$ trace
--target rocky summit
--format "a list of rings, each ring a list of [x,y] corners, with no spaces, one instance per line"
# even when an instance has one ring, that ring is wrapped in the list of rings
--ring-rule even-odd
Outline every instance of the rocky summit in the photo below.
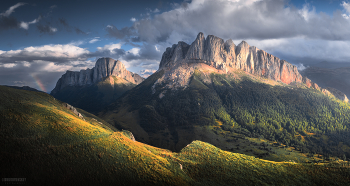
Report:
[[[125,65],[121,61],[110,58],[101,58],[97,60],[94,68],[91,69],[81,70],[79,72],[71,71],[67,71],[58,81],[55,88],[53,89],[51,93],[54,94],[61,90],[65,87],[70,86],[82,86],[89,85],[100,82],[105,78],[109,76],[113,76],[117,77],[122,78],[130,82],[130,83],[137,84],[141,83],[145,79],[140,76],[130,71],[126,70]]]
[[[312,88],[319,89],[318,85],[312,82],[307,78],[301,76],[297,69],[297,67],[266,52],[248,44],[243,40],[237,47],[231,39],[225,41],[218,37],[209,34],[206,39],[203,33],[199,33],[193,44],[189,45],[181,41],[171,47],[167,48],[163,55],[160,63],[159,70],[166,69],[171,70],[175,65],[177,69],[180,66],[188,65],[187,67],[194,63],[203,63],[222,71],[226,72],[226,73],[232,69],[239,69],[249,73],[288,84],[293,83],[291,82],[303,83]],[[172,81],[176,80],[173,78],[187,79],[185,78],[178,77],[182,75],[177,70],[166,74],[163,78]],[[185,84],[179,86],[186,86],[186,82]],[[179,74],[174,76],[174,73]]]
[[[101,58],[97,60],[94,68],[90,69],[82,70],[78,72],[67,71],[58,81],[53,91],[52,89],[51,95],[60,100],[70,104],[75,107],[83,109],[94,114],[96,114],[102,110],[106,106],[117,99],[127,91],[133,88],[144,80],[141,76],[127,70],[122,62],[109,58]]]

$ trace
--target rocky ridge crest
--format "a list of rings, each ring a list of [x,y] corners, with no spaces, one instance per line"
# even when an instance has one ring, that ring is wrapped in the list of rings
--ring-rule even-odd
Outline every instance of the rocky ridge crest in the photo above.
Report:
[[[51,94],[55,94],[62,89],[67,86],[81,86],[90,85],[102,81],[106,77],[110,76],[114,76],[122,78],[134,84],[139,84],[145,79],[135,73],[126,70],[125,65],[121,61],[110,58],[101,58],[97,60],[94,68],[91,69],[81,70],[79,72],[73,71],[68,71],[64,74],[62,76],[58,81],[55,88],[52,90]]]
[[[304,83],[308,87],[319,89],[318,85],[312,82],[307,78],[300,75],[297,69],[297,67],[266,52],[248,44],[243,40],[237,47],[231,39],[225,41],[218,37],[209,34],[206,39],[203,33],[199,33],[193,44],[189,45],[181,41],[177,44],[174,44],[171,48],[167,48],[162,57],[160,64],[159,69],[165,69],[173,66],[178,63],[203,63],[213,67],[227,72],[228,68],[229,67],[242,70],[249,73],[288,84],[295,82]]]
[[[164,75],[156,82],[152,88],[153,93],[156,85],[165,84],[166,88],[174,89],[187,87],[190,81],[190,78],[196,68],[201,66],[197,64],[204,64],[219,70],[216,72],[227,73],[233,69],[238,69],[249,73],[255,75],[287,84],[303,83],[306,87],[316,89],[323,92],[325,94],[331,94],[343,101],[348,102],[346,95],[335,89],[334,90],[324,89],[319,86],[308,78],[301,75],[298,70],[297,67],[266,52],[254,46],[250,46],[247,42],[243,41],[236,46],[231,39],[225,41],[217,36],[209,35],[205,38],[203,33],[200,32],[192,44],[190,45],[182,41],[179,42],[166,49],[162,56],[158,71],[163,70],[165,71]]]

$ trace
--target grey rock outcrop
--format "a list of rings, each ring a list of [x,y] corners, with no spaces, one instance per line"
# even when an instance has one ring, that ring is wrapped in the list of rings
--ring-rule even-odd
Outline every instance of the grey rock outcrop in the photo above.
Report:
[[[90,85],[102,81],[105,77],[112,76],[123,78],[128,81],[132,83],[137,84],[141,83],[145,79],[135,73],[131,72],[126,69],[124,64],[118,60],[115,60],[111,58],[101,58],[97,60],[94,68],[91,69],[81,70],[78,72],[71,71],[67,71],[58,81],[55,88],[52,90],[51,94],[55,94],[62,89],[67,86],[81,86]]]
[[[79,117],[83,120],[85,121],[85,120],[82,114],[77,111],[76,108],[75,108],[67,103],[63,103],[62,105],[69,110],[70,110]]]
[[[227,67],[243,70],[252,74],[289,84],[293,82],[298,82],[303,83],[307,86],[319,89],[319,87],[308,79],[301,76],[297,69],[297,67],[266,52],[254,46],[250,46],[247,42],[243,41],[238,45],[236,46],[231,39],[226,41],[218,37],[209,34],[206,39],[203,33],[199,33],[193,43],[188,47],[187,43],[181,42],[174,44],[171,48],[167,48],[162,57],[160,64],[159,69],[167,68],[173,66],[178,63],[203,63],[216,68],[226,70]]]

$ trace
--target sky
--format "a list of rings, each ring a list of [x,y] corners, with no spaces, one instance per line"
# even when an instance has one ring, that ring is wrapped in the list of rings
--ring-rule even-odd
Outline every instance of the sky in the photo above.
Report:
[[[93,68],[97,59],[101,57],[110,57],[123,62],[128,70],[146,77],[155,72],[158,68],[161,57],[166,48],[181,41],[191,44],[200,31],[206,35],[214,35],[224,39],[232,39],[237,46],[243,39],[249,44],[296,65],[301,70],[310,64],[324,62],[350,64],[350,0],[205,0],[130,0],[126,1],[104,0],[91,0],[49,1],[33,0],[29,1],[1,0],[0,5],[0,85],[29,86],[49,93],[55,86],[57,81],[67,70],[76,71],[88,68]]]

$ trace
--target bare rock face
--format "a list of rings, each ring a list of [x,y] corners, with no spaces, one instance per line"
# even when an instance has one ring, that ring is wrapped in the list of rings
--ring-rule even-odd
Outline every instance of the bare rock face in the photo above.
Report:
[[[79,72],[67,71],[58,81],[55,88],[53,89],[51,93],[54,94],[60,90],[67,86],[79,86],[90,85],[102,81],[104,77],[113,76],[120,77],[132,83],[137,84],[141,83],[145,79],[140,76],[127,70],[126,69],[124,64],[118,60],[115,60],[111,58],[101,58],[97,60],[94,68],[91,69],[81,70]]]
[[[205,45],[205,41],[204,34],[200,32],[197,36],[196,40],[192,43],[186,55],[185,59],[194,60],[203,60],[204,51]]]
[[[230,67],[248,72],[252,74],[289,84],[295,82],[303,83],[312,88],[319,89],[318,85],[312,82],[308,79],[301,76],[297,69],[297,67],[266,52],[248,44],[247,42],[243,41],[238,45],[236,46],[231,39],[226,41],[213,35],[209,35],[205,39],[203,33],[198,33],[196,40],[188,47],[187,43],[181,42],[174,44],[171,48],[167,48],[162,57],[159,69],[174,67],[181,63],[204,63],[215,68],[222,70],[226,70],[227,67]]]

